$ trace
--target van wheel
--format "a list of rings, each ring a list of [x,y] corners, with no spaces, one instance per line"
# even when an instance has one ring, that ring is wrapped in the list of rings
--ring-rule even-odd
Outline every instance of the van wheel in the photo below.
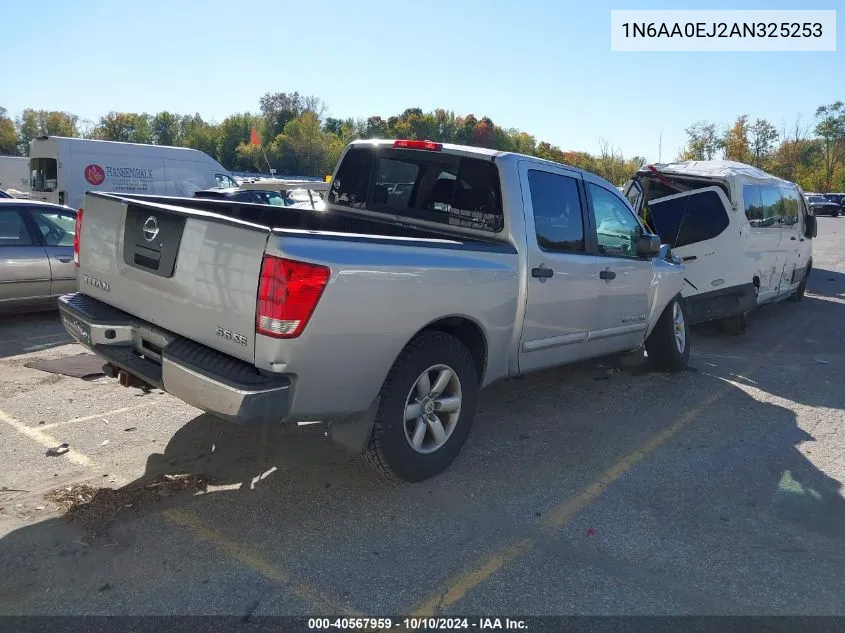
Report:
[[[656,370],[676,372],[687,368],[689,357],[689,331],[686,308],[683,301],[675,297],[665,309],[645,343],[646,349],[650,363]]]
[[[401,353],[388,374],[380,393],[381,399],[365,457],[374,468],[387,478],[415,482],[425,480],[445,470],[453,461],[466,441],[475,413],[479,383],[475,364],[467,347],[450,335],[439,332],[426,332],[410,342]]]
[[[812,262],[809,262],[805,274],[797,289],[790,298],[793,301],[801,301],[805,295],[806,289],[806,285],[812,269]]]

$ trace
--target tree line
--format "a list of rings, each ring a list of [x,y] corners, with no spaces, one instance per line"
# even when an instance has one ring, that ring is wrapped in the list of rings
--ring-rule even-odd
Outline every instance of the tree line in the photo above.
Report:
[[[219,123],[204,120],[199,114],[109,112],[94,122],[67,112],[26,109],[14,119],[0,106],[0,154],[27,155],[30,141],[41,134],[190,147],[205,152],[231,171],[266,172],[274,168],[277,174],[319,176],[331,173],[344,146],[356,138],[394,138],[427,139],[524,153],[586,169],[620,185],[647,160],[642,156],[624,157],[608,140],[600,140],[598,152],[566,151],[516,128],[502,128],[488,117],[460,116],[443,108],[427,112],[415,107],[385,118],[377,115],[359,119],[326,117],[327,106],[318,97],[283,92],[266,94],[260,98],[258,112],[234,113]],[[798,183],[807,191],[845,191],[845,104],[840,101],[817,108],[812,120],[778,128],[766,119],[751,120],[745,113],[724,129],[714,122],[698,121],[685,130],[688,140],[676,158],[698,160],[725,158],[757,166],[773,174]]]

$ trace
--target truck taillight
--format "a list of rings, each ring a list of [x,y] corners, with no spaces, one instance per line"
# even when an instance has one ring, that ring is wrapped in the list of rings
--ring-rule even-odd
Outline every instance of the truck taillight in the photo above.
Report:
[[[76,216],[73,246],[73,256],[74,266],[79,267],[80,263],[80,244],[83,214],[83,209],[79,208]]]
[[[330,271],[328,267],[265,255],[262,262],[261,273],[259,281],[256,314],[256,333],[278,338],[293,338],[299,336],[305,328],[328,282]]]
[[[394,141],[393,148],[426,150],[431,151],[442,151],[442,143],[439,143],[427,140],[409,140],[402,139]]]

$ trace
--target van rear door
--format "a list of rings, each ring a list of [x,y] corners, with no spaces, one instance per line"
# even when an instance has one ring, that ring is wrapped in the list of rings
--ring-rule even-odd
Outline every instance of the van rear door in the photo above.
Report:
[[[663,242],[671,247],[673,252],[684,261],[686,268],[686,288],[683,295],[697,298],[689,303],[692,311],[702,313],[692,315],[692,321],[706,320],[716,313],[722,311],[719,298],[737,286],[751,283],[752,279],[744,273],[747,269],[744,250],[739,228],[734,217],[735,212],[723,190],[717,186],[711,186],[668,196],[650,201],[645,216],[646,222],[651,230],[660,235]]]

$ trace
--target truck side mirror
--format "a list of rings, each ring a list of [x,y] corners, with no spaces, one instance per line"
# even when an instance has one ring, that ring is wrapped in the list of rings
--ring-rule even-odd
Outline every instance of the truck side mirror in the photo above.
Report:
[[[648,233],[643,233],[637,236],[637,257],[649,258],[659,255],[662,243],[660,236]]]
[[[817,237],[817,218],[813,215],[808,215],[804,217],[805,223],[804,236],[810,239]]]

